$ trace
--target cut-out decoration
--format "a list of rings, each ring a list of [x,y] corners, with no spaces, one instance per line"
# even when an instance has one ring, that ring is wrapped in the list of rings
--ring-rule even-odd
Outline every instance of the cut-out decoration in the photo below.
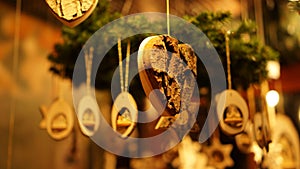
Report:
[[[117,96],[114,102],[112,109],[111,115],[112,127],[116,132],[120,133],[122,138],[127,138],[133,131],[136,125],[136,123],[138,116],[138,112],[137,105],[133,97],[128,91],[128,78],[129,74],[130,52],[130,41],[128,41],[127,46],[126,58],[125,73],[125,81],[123,75],[122,53],[121,43],[121,39],[119,37],[118,42],[118,49],[119,61],[120,81],[121,93]]]
[[[42,121],[40,123],[40,128],[45,129],[46,129],[48,133],[52,138],[56,140],[60,140],[66,138],[71,132],[73,128],[74,124],[74,117],[72,109],[67,102],[62,99],[63,98],[58,98],[50,105],[48,109],[44,106],[40,106],[40,111],[43,117]]]
[[[94,98],[92,96],[86,95],[80,101],[78,105],[78,117],[80,128],[83,133],[88,136],[92,136],[97,131],[100,124],[99,111],[98,105]]]
[[[231,150],[232,152],[233,146],[230,144],[221,144],[219,140],[219,139],[214,138],[212,141],[212,144],[209,146],[204,147],[203,151],[207,154],[208,158],[208,165],[213,166],[219,169],[223,169],[227,167],[232,167],[234,164],[234,162],[230,156]]]
[[[240,94],[236,91],[232,89],[231,74],[231,70],[230,65],[231,63],[230,58],[229,39],[229,35],[232,33],[228,30],[225,34],[225,39],[227,66],[227,75],[228,89],[222,92],[220,95],[216,97],[217,105],[217,111],[220,121],[220,126],[222,131],[226,134],[231,136],[236,135],[240,133],[244,130],[246,123],[247,123],[249,114],[247,105],[245,101]]]
[[[125,138],[130,135],[135,127],[137,119],[137,114],[138,112],[136,102],[135,102],[133,97],[127,92],[123,92],[119,94],[114,102],[112,109],[111,117],[112,119],[112,126],[115,132],[120,132],[122,137]]]
[[[81,98],[78,105],[78,119],[80,128],[83,133],[84,134],[88,136],[93,136],[96,132],[97,131],[100,124],[100,113],[99,108],[97,102],[93,96],[92,98],[91,91],[91,83],[90,85],[91,77],[92,64],[93,56],[93,49],[91,46],[89,53],[87,51],[85,54],[86,77],[86,95]]]
[[[244,129],[248,120],[248,118],[249,114],[247,105],[245,101],[236,90],[225,90],[218,96],[217,101],[217,112],[219,116],[220,122],[220,126],[222,130],[225,134],[231,135],[235,135],[240,133],[245,130]]]
[[[71,27],[75,27],[86,19],[88,18],[95,8],[97,6],[98,0],[45,0],[45,1],[51,10],[54,15],[64,24],[67,26]]]

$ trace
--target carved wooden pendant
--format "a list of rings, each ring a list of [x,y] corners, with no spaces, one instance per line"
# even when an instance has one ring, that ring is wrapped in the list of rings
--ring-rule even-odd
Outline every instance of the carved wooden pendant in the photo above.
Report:
[[[166,126],[170,125],[175,121],[173,117],[177,114],[181,118],[180,123],[183,124],[187,123],[188,113],[192,113],[188,108],[190,104],[193,104],[191,100],[196,84],[195,77],[197,74],[197,58],[191,46],[184,44],[180,44],[177,39],[171,37],[166,35],[161,35],[157,36],[152,36],[145,39],[140,45],[138,53],[138,60],[139,74],[142,85],[145,92],[148,97],[154,89],[158,89],[153,95],[155,98],[153,103],[152,103],[155,108],[161,110],[165,110],[162,114],[162,116],[159,122],[162,126],[161,128],[165,128]],[[160,126],[155,127],[160,128]]]
[[[70,27],[73,27],[79,24],[89,17],[97,5],[98,1],[99,0],[45,0],[47,4],[50,8],[54,15],[64,24]]]
[[[231,150],[232,152],[233,146],[230,144],[222,144],[219,139],[214,138],[212,141],[212,145],[205,147],[204,148],[204,152],[207,154],[208,158],[208,165],[213,166],[219,169],[223,169],[227,167],[232,167],[234,164],[234,162],[230,156]]]
[[[48,133],[52,138],[56,140],[60,140],[68,136],[71,132],[73,128],[74,124],[74,115],[72,109],[67,102],[62,99],[63,98],[58,98],[50,105],[48,109],[46,107],[42,106],[40,108],[40,112],[42,113],[43,119],[40,123],[40,128],[45,129],[46,129]]]
[[[125,138],[129,136],[133,131],[135,127],[137,119],[138,112],[136,103],[134,99],[130,93],[126,92],[121,92],[117,97],[114,102],[112,109],[111,119],[112,123],[112,128],[113,126],[114,131],[121,133],[121,137]]]
[[[243,131],[248,120],[249,114],[247,105],[245,101],[240,95],[237,91],[230,89],[224,91],[216,98],[217,102],[217,111],[220,121],[220,126],[222,130],[225,134],[231,135],[235,135],[240,133]]]
[[[90,136],[94,135],[96,131],[97,131],[100,124],[100,119],[99,115],[100,113],[99,108],[97,103],[93,97],[89,95],[85,95],[79,102],[78,107],[78,117],[79,123],[81,130],[85,135]]]

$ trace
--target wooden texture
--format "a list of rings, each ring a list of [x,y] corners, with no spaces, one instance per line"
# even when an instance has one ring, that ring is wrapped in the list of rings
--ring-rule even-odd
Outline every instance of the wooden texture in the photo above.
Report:
[[[165,110],[163,115],[169,115],[173,116],[183,111],[187,110],[194,92],[195,84],[195,76],[197,73],[197,58],[192,48],[186,44],[180,44],[178,40],[172,37],[165,35],[160,35],[158,36],[148,37],[140,45],[138,57],[139,73],[143,88],[147,96],[155,89],[159,89],[154,92],[155,99],[152,104],[156,108],[160,110]]]
[[[53,14],[64,24],[70,27],[74,27],[84,21],[93,11],[97,5],[98,1],[99,0],[45,0],[47,4],[50,8]]]

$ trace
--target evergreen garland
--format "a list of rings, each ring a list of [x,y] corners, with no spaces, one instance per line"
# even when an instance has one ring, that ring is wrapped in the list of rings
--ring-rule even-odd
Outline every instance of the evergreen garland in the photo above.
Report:
[[[256,24],[250,20],[246,20],[241,22],[240,26],[235,30],[231,30],[230,41],[231,72],[232,76],[233,87],[241,87],[245,89],[249,87],[249,85],[255,83],[259,83],[263,80],[267,79],[267,74],[266,65],[268,60],[279,60],[279,53],[268,46],[261,43],[258,39],[256,33]],[[222,61],[225,71],[227,70],[226,54],[225,39],[226,28],[226,24],[232,20],[230,12],[218,12],[216,13],[202,13],[195,17],[186,17],[190,22],[200,28],[206,35],[214,46],[218,53]]]
[[[256,36],[256,25],[250,21],[243,21],[236,30],[230,30],[233,32],[230,36],[230,44],[232,79],[234,87],[242,87],[246,89],[251,83],[258,83],[267,78],[266,64],[268,60],[278,60],[279,54],[268,46],[261,44]],[[62,77],[71,79],[75,63],[79,53],[85,43],[93,33],[106,24],[120,17],[121,15],[115,12],[109,11],[109,5],[107,1],[100,1],[92,14],[86,21],[74,28],[62,27],[62,34],[64,42],[55,45],[54,50],[48,57],[52,64],[50,70],[54,73]],[[201,29],[206,35],[212,43],[219,55],[226,71],[226,58],[224,28],[227,23],[231,21],[231,14],[228,12],[221,12],[213,13],[205,12],[193,17],[186,16],[185,19]],[[105,55],[114,57],[106,57],[105,64],[101,65],[102,72],[107,72],[99,77],[97,76],[96,88],[108,88],[114,69],[118,63],[117,59],[116,46]],[[131,38],[132,46],[132,53],[136,51],[141,41],[151,34],[145,34],[141,35],[137,35]],[[208,85],[210,82],[203,82],[200,84]],[[207,81],[207,78],[198,78],[198,79]],[[201,72],[205,72],[205,70],[199,70]],[[200,73],[199,76],[203,75],[203,73]]]

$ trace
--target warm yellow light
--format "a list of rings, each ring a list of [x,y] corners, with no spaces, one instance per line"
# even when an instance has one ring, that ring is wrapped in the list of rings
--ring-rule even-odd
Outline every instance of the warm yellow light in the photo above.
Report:
[[[279,79],[280,75],[280,65],[278,61],[268,61],[267,64],[267,68],[266,68],[268,71],[268,77],[272,79]]]
[[[273,107],[274,107],[278,104],[279,100],[279,96],[278,92],[274,90],[270,90],[266,95],[266,99],[268,106]]]

